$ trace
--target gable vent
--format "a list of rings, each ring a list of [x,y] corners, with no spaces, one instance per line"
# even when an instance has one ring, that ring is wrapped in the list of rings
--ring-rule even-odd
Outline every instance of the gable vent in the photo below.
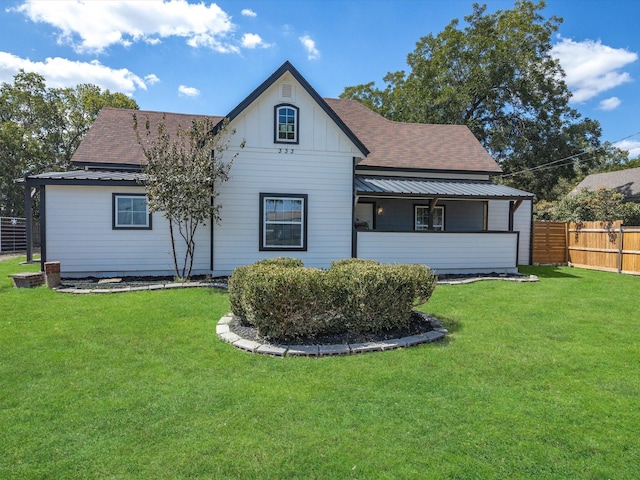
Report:
[[[294,98],[294,92],[293,85],[289,83],[283,83],[282,85],[281,83],[280,94],[281,98],[284,99],[293,100]]]

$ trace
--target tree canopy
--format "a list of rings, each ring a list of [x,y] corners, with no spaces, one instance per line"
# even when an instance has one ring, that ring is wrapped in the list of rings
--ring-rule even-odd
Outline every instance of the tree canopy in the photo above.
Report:
[[[546,3],[517,0],[513,9],[487,13],[485,5],[473,4],[473,13],[464,18],[466,25],[461,27],[459,19],[454,19],[438,35],[428,34],[419,40],[414,51],[407,56],[408,71],[389,72],[383,79],[386,85],[383,89],[377,88],[374,82],[345,88],[340,97],[357,99],[389,119],[394,121],[466,125],[504,169],[504,183],[533,192],[540,198],[554,197],[554,186],[560,178],[572,179],[607,161],[609,155],[626,155],[610,145],[604,149],[600,142],[601,129],[597,121],[581,117],[580,113],[569,105],[571,94],[564,80],[564,73],[558,61],[551,56],[551,39],[563,19],[553,16],[546,19],[540,14]]]
[[[136,102],[122,93],[112,93],[94,85],[82,84],[72,88],[47,88],[45,78],[39,74],[20,71],[14,78],[13,84],[3,83],[0,87],[0,216],[24,216],[24,205],[23,186],[15,184],[15,180],[26,175],[68,169],[73,154],[102,107],[138,109]]]

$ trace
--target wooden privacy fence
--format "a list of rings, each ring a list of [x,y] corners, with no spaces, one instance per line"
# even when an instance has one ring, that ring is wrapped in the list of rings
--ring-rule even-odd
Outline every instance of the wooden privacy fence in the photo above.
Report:
[[[552,222],[534,222],[533,229],[533,239],[532,260],[533,264],[567,264],[577,267],[630,274],[640,274],[640,226],[623,226],[619,220],[615,222],[586,222],[574,223]]]
[[[570,223],[568,227],[567,246],[569,264],[573,266],[629,274],[640,274],[640,227],[622,226],[621,221],[615,222],[592,222]]]

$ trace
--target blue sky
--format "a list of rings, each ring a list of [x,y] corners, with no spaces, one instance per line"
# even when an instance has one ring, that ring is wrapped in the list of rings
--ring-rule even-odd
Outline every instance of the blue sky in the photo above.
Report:
[[[0,82],[11,83],[19,68],[43,74],[52,88],[88,83],[131,95],[144,110],[220,115],[227,113],[288,59],[323,97],[336,97],[348,86],[374,81],[381,87],[384,74],[406,68],[406,58],[422,35],[437,34],[454,18],[461,19],[472,12],[472,0],[223,0],[216,2],[187,0],[129,1],[53,1],[5,0],[0,5]],[[548,0],[543,15],[564,18],[554,42],[554,52],[567,72],[567,82],[573,94],[572,105],[584,116],[600,121],[603,131],[602,138],[630,151],[633,158],[640,153],[640,59],[640,31],[637,27],[640,5],[637,0]],[[515,1],[487,0],[488,12],[513,8]]]

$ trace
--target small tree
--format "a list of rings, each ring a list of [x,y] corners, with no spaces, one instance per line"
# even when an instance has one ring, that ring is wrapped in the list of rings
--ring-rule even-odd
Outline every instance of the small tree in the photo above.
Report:
[[[227,119],[220,124],[207,117],[193,121],[189,128],[178,127],[177,132],[173,133],[167,129],[165,116],[157,126],[157,131],[153,133],[148,117],[144,125],[145,139],[141,137],[136,117],[134,113],[134,127],[138,141],[147,159],[145,187],[150,212],[160,212],[168,219],[175,274],[178,278],[187,279],[191,276],[195,251],[195,236],[198,226],[208,220],[219,223],[221,205],[216,204],[215,200],[219,193],[217,188],[219,184],[228,180],[231,166],[238,153],[234,153],[228,161],[223,161],[224,152],[228,150],[234,130],[229,132]],[[179,263],[176,242],[176,232],[183,240],[185,248],[184,256]],[[240,148],[244,148],[244,140],[240,143]]]
[[[574,222],[596,221],[609,222],[620,220],[627,225],[638,225],[640,220],[640,204],[625,202],[622,194],[613,189],[608,189],[601,187],[594,191],[584,188],[574,194],[566,196],[556,204],[552,214],[552,219],[557,221]]]

